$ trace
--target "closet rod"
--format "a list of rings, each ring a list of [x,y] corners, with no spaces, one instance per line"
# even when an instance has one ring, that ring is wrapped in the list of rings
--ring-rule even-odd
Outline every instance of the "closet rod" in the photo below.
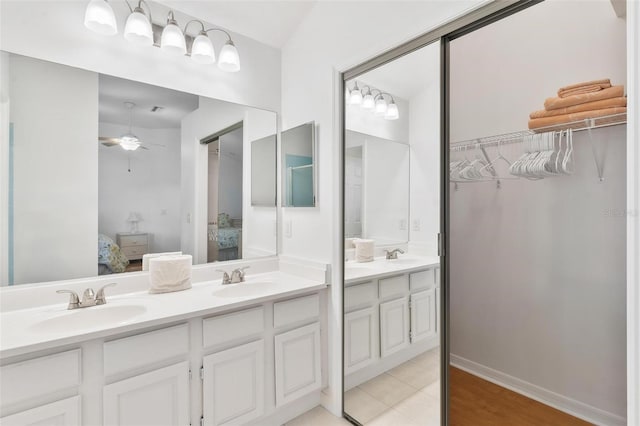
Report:
[[[570,128],[575,132],[619,125],[626,125],[626,113],[622,113],[602,117],[585,119],[573,122],[539,128],[535,130],[527,130],[484,137],[457,142],[450,144],[450,151],[459,151],[471,148],[479,148],[517,143],[522,142],[524,137],[530,135],[544,132],[564,130]]]

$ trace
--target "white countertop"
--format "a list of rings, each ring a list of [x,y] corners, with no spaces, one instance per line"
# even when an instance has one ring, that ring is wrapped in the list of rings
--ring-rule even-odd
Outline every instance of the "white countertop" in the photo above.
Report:
[[[261,303],[266,301],[305,293],[325,288],[328,284],[277,271],[251,275],[245,283],[222,285],[219,280],[195,283],[191,289],[184,291],[160,294],[150,294],[144,290],[110,297],[107,290],[107,304],[103,305],[67,311],[67,303],[42,306],[33,308],[10,311],[0,314],[0,358],[5,358],[54,347],[72,344],[88,340],[200,316],[204,316]],[[127,318],[113,319],[122,313]],[[236,291],[237,286],[242,286],[237,295],[232,293]]]
[[[440,261],[439,257],[433,256],[398,255],[398,259],[388,260],[383,257],[376,258],[371,262],[360,263],[353,261],[349,261],[345,262],[345,285],[363,281],[374,277],[378,278],[386,276],[390,276],[422,269],[429,267],[438,266]]]

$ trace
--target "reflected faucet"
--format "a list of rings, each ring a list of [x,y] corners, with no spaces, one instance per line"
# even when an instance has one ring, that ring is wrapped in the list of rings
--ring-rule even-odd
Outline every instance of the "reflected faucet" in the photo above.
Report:
[[[116,283],[110,283],[100,288],[96,294],[92,288],[88,288],[83,292],[82,301],[74,291],[64,289],[55,291],[56,293],[63,294],[70,294],[69,303],[67,309],[70,310],[106,304],[106,299],[104,289],[116,285]]]
[[[246,265],[245,267],[234,269],[230,274],[223,270],[216,270],[223,273],[222,282],[223,285],[245,282],[245,270],[251,267]]]
[[[398,257],[398,253],[402,253],[402,254],[406,253],[402,250],[398,248],[397,248],[390,251],[388,250],[384,250],[384,251],[386,255],[386,259],[389,260],[397,259]]]

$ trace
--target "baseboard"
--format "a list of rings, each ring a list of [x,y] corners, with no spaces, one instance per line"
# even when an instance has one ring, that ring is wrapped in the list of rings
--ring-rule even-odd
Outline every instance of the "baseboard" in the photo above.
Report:
[[[450,354],[450,364],[455,367],[493,383],[576,417],[597,425],[604,426],[626,426],[626,420],[619,416],[543,388],[512,376],[453,354]]]

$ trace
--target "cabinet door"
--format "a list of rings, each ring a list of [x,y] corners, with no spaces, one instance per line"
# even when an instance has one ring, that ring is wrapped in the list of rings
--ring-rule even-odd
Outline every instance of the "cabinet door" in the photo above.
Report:
[[[206,356],[203,363],[204,372],[203,381],[203,408],[204,424],[208,426],[219,425],[234,425],[243,424],[262,415],[264,411],[264,382],[265,376],[264,353],[264,339]]]
[[[385,357],[389,355],[405,348],[409,345],[409,326],[408,303],[407,297],[398,299],[380,304],[380,338],[381,356]]]
[[[411,295],[410,306],[411,330],[410,334],[412,343],[436,335],[436,317],[435,288],[430,290],[422,291]]]
[[[31,409],[12,415],[4,417],[0,419],[0,424],[8,426],[79,426],[81,417],[80,412],[80,396],[76,396],[71,398],[66,399]]]
[[[345,341],[345,374],[349,374],[372,363],[375,358],[375,337],[377,333],[376,323],[374,313],[374,309],[371,307],[346,314],[344,315]]]
[[[284,333],[275,336],[276,406],[281,406],[321,387],[321,370],[320,329],[319,322]]]
[[[189,366],[187,361],[107,385],[103,389],[104,412],[103,416],[105,425],[157,426],[166,425],[189,425]]]

